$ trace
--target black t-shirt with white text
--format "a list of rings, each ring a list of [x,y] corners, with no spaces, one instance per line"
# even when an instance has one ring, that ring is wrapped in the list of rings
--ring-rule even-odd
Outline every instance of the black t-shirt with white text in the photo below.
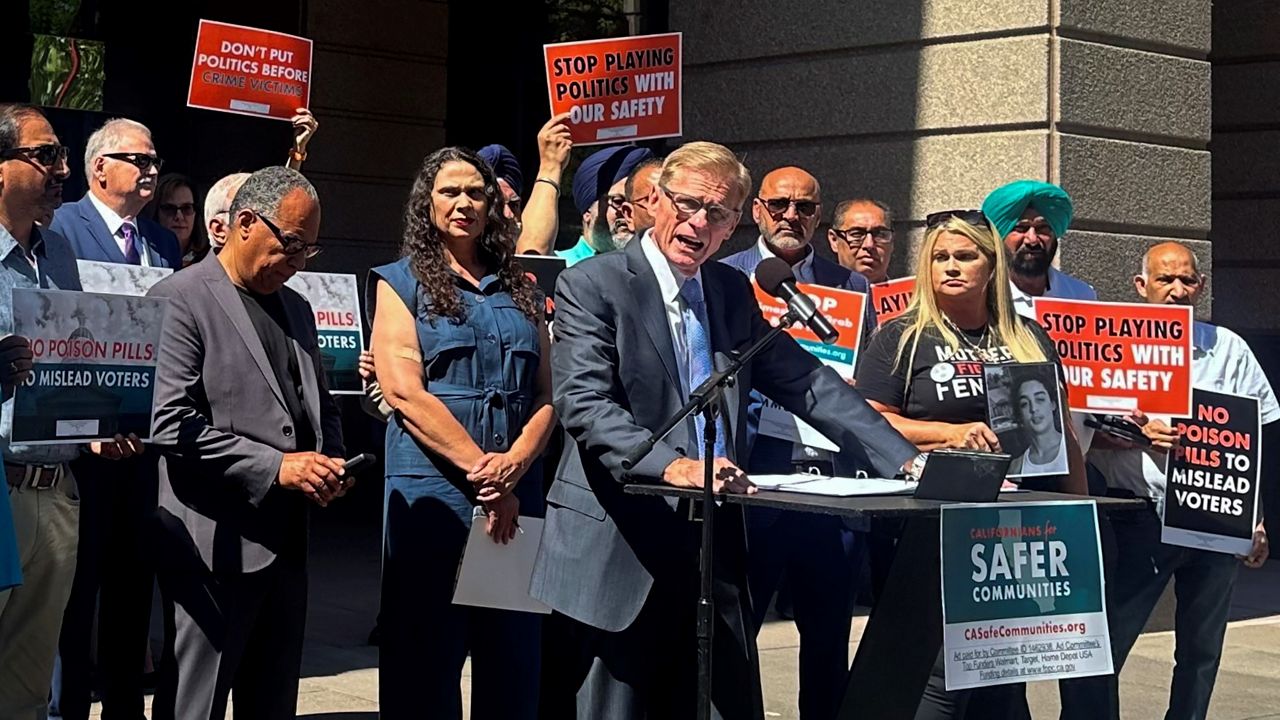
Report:
[[[948,348],[938,332],[927,330],[920,337],[913,357],[898,360],[898,343],[911,324],[904,318],[896,318],[879,329],[860,353],[856,387],[866,399],[900,409],[902,415],[910,419],[956,423],[986,422],[988,415],[982,364],[1005,364],[1017,362],[1007,346],[986,336],[986,330],[960,331],[968,343],[963,341],[957,349]],[[1060,365],[1059,358],[1050,340],[1043,330],[1032,322],[1019,318],[1036,338],[1049,361]]]

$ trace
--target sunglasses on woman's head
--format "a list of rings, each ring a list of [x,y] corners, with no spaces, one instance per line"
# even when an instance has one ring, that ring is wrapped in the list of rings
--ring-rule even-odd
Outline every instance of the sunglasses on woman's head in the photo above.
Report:
[[[956,218],[976,227],[990,227],[990,223],[986,216],[980,210],[972,209],[963,209],[961,210],[949,210],[932,213],[926,216],[926,228],[931,229],[943,225],[952,218]]]

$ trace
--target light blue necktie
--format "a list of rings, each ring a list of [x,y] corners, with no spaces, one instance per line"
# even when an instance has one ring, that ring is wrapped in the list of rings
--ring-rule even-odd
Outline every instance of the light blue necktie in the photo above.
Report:
[[[703,293],[698,279],[688,279],[679,292],[686,302],[682,312],[682,321],[688,358],[688,381],[689,391],[693,390],[710,377],[713,369],[709,335],[707,328],[707,313]],[[691,449],[690,457],[701,458],[705,435],[705,418],[700,414],[694,417],[697,435],[696,447]],[[724,423],[719,423],[714,449],[717,457],[726,457]]]

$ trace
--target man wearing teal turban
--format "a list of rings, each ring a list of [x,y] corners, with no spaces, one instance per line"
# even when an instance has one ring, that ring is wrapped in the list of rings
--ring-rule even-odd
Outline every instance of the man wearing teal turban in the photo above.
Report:
[[[1074,212],[1070,196],[1058,185],[1032,180],[1019,180],[1000,187],[990,193],[983,202],[982,210],[1003,239],[1010,258],[1010,272],[1015,309],[1024,316],[1031,317],[1033,298],[1037,296],[1095,300],[1097,294],[1091,286],[1056,269],[1051,265],[1060,241],[1069,227]]]
[[[998,233],[1002,236],[1009,256],[1010,286],[1015,311],[1034,321],[1034,297],[1042,297],[1082,300],[1097,300],[1096,291],[1088,284],[1053,267],[1052,262],[1057,253],[1059,242],[1069,228],[1073,213],[1073,206],[1069,195],[1058,185],[1032,180],[1019,180],[1000,187],[990,193],[983,202],[982,210]],[[1071,418],[1082,452],[1089,452],[1095,431],[1084,424],[1085,414],[1073,412]]]

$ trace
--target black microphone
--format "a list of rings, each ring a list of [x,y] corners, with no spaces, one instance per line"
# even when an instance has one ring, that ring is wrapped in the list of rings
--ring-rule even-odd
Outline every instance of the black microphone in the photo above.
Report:
[[[820,313],[810,297],[797,289],[796,280],[789,265],[781,259],[775,257],[763,260],[756,268],[755,277],[758,284],[769,295],[785,301],[792,312],[813,331],[824,344],[832,344],[838,339],[839,333],[824,316]]]

